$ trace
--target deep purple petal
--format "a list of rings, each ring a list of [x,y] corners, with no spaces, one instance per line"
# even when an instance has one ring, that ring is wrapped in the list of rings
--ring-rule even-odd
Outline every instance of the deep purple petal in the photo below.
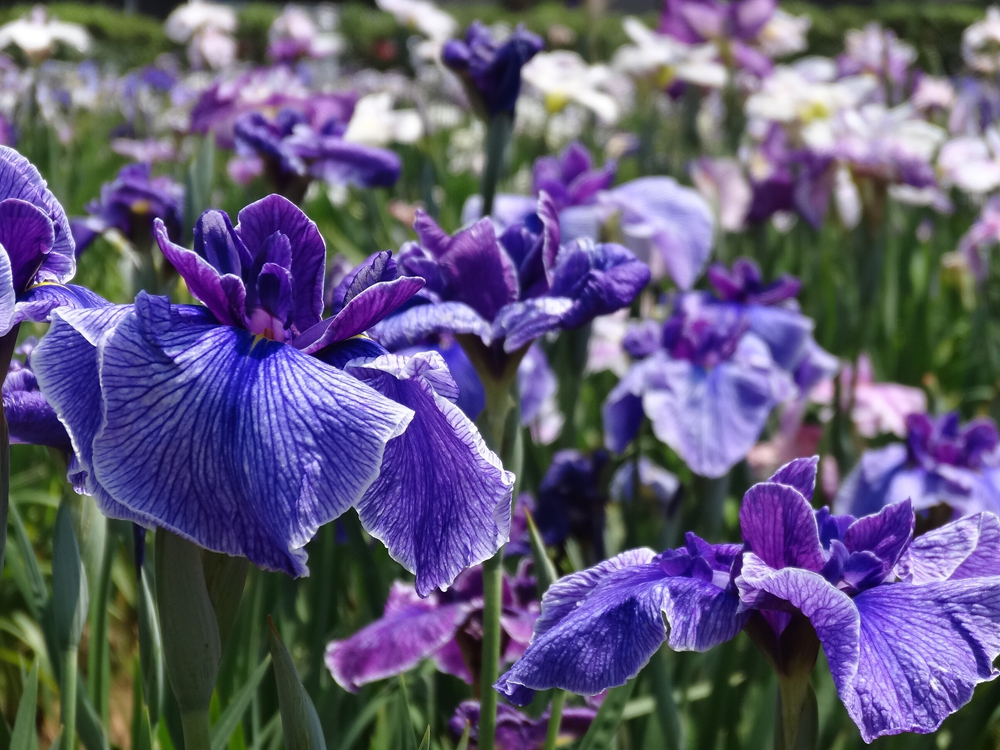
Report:
[[[247,557],[260,567],[301,575],[306,572],[304,546],[319,526],[333,519],[358,500],[379,472],[385,443],[407,423],[410,413],[349,376],[287,345],[256,338],[248,332],[226,326],[187,322],[166,299],[139,295],[134,313],[124,318],[101,346],[101,386],[105,400],[105,420],[93,442],[93,470],[97,481],[120,503],[156,519],[156,523],[209,549]]]
[[[814,456],[809,458],[797,458],[781,467],[767,482],[786,485],[794,488],[807,500],[812,501],[815,486],[819,457]]]
[[[346,141],[339,137],[328,136],[324,137],[310,136],[310,142],[301,143],[296,134],[287,140],[288,146],[300,156],[310,160],[309,174],[331,185],[352,185],[362,188],[391,187],[398,181],[402,166],[401,157],[391,150]]]
[[[807,500],[792,486],[767,482],[754,485],[745,495],[740,510],[740,523],[744,542],[763,562],[773,568],[795,567],[817,572],[822,570],[826,562],[814,513]]]
[[[435,303],[415,305],[378,323],[369,332],[373,338],[388,349],[393,350],[417,344],[432,335],[443,333],[466,333],[478,335],[486,341],[491,340],[491,326],[472,308],[462,302],[439,302]]]
[[[76,267],[74,242],[68,219],[62,207],[50,191],[36,168],[25,158],[12,148],[0,145],[0,201],[12,198],[25,201],[42,210],[52,222],[54,231],[54,242],[37,272],[37,280],[64,283],[73,277]]]
[[[981,513],[960,519],[916,537],[905,552],[896,567],[896,573],[904,581],[915,584],[922,584],[940,581],[993,576],[1000,576],[1000,519],[991,513]]]
[[[844,543],[849,552],[870,551],[886,563],[886,573],[894,567],[912,539],[915,525],[915,517],[909,500],[884,507],[878,514],[866,516],[858,520],[847,529],[843,539]]]
[[[555,267],[551,272],[551,295],[574,299],[574,307],[564,318],[565,327],[573,328],[588,322],[598,315],[608,314],[629,305],[648,282],[650,278],[649,267],[624,247],[611,243],[595,244],[589,240],[579,240],[560,251]]]
[[[334,679],[342,687],[354,693],[362,685],[407,671],[449,643],[475,606],[471,603],[441,604],[435,595],[422,600],[410,585],[397,581],[391,589],[382,618],[368,625],[346,640],[333,641],[326,647],[325,662]]]
[[[288,238],[292,249],[291,272],[294,283],[292,294],[293,305],[291,321],[301,333],[321,320],[323,308],[323,290],[326,255],[326,245],[314,222],[294,204],[279,195],[273,194],[247,206],[240,211],[236,230],[253,257],[274,232],[280,232]]]
[[[440,355],[430,352],[407,358],[389,354],[372,361],[356,361],[348,365],[347,371],[396,403],[413,410],[414,416],[405,431],[387,442],[380,474],[357,504],[358,513],[367,531],[386,545],[391,556],[416,575],[416,589],[422,597],[436,588],[447,588],[461,571],[491,557],[509,537],[514,475],[504,470],[498,457],[487,448],[477,429],[453,402],[459,392]]]
[[[14,289],[19,293],[23,293],[33,281],[46,256],[50,253],[55,243],[55,226],[45,211],[29,202],[17,199],[10,198],[5,200],[0,200],[0,245],[10,258]]]

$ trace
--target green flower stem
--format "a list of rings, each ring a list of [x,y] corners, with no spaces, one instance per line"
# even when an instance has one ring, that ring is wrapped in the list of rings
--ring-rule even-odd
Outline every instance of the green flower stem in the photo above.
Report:
[[[62,657],[63,661],[62,682],[60,689],[62,730],[61,731],[61,744],[62,750],[75,750],[76,744],[76,720],[78,661],[78,649],[74,647],[63,650]]]
[[[547,728],[544,750],[555,750],[559,734],[561,723],[562,713],[567,694],[565,690],[556,690],[553,695],[550,710],[550,715]]]
[[[202,711],[190,711],[181,714],[185,750],[211,750],[210,727],[210,718],[208,710]]]
[[[487,122],[487,129],[485,143],[485,161],[480,190],[482,198],[482,216],[488,216],[492,214],[496,189],[503,172],[506,151],[513,131],[513,114],[501,112],[491,117]]]

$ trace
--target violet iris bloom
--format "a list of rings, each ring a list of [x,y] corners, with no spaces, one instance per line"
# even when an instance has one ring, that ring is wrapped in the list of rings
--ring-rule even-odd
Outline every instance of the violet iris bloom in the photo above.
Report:
[[[625,245],[644,261],[655,267],[665,268],[676,284],[683,289],[690,289],[701,274],[711,254],[713,238],[713,220],[711,208],[698,192],[667,177],[643,177],[612,188],[616,170],[615,162],[609,160],[600,170],[594,166],[589,151],[578,142],[573,142],[557,157],[541,157],[534,164],[534,192],[537,197],[544,192],[549,196],[558,215],[563,240],[598,239],[602,226],[615,216]],[[530,196],[501,194],[496,197],[492,219],[500,231],[520,222],[536,211],[537,200]],[[463,208],[462,221],[469,224],[483,214],[481,196],[471,196]]]
[[[327,119],[311,119],[295,109],[284,108],[272,120],[257,112],[247,113],[235,123],[236,149],[243,161],[242,168],[248,176],[255,170],[267,171],[279,192],[299,202],[311,179],[320,179],[329,184],[365,187],[390,187],[397,181],[401,168],[400,156],[388,150],[345,141],[343,137],[348,123],[334,117]]]
[[[513,478],[485,446],[474,426],[452,402],[458,391],[441,358],[433,353],[410,358],[388,355],[362,332],[422,288],[422,279],[399,278],[388,252],[380,255],[343,288],[334,317],[321,320],[326,249],[315,224],[290,202],[274,194],[241,210],[235,229],[224,212],[206,211],[195,226],[193,251],[172,244],[161,221],[155,225],[160,248],[204,307],[171,305],[166,298],[139,294],[134,305],[60,312],[32,358],[39,383],[68,430],[92,494],[105,514],[165,528],[209,549],[246,557],[261,567],[300,576],[306,572],[304,547],[318,527],[355,505],[365,529],[385,543],[394,558],[415,574],[420,595],[450,583],[461,570],[492,556],[508,536]],[[447,474],[419,470],[430,457],[449,466]]]
[[[419,241],[402,247],[398,259],[401,273],[425,279],[427,283],[408,308],[378,324],[370,333],[390,350],[416,344],[427,337],[443,332],[466,336],[460,340],[482,377],[486,371],[500,379],[514,376],[514,369],[533,340],[548,332],[577,327],[600,315],[628,306],[649,279],[649,269],[621,245],[578,240],[561,247],[558,221],[552,201],[544,193],[538,204],[538,213],[497,237],[491,220],[483,219],[450,237],[426,214],[419,211],[414,225]]]
[[[551,545],[561,544],[570,536],[586,545],[594,560],[604,559],[605,506],[607,502],[606,483],[601,478],[608,461],[607,451],[598,450],[591,457],[573,449],[565,449],[556,453],[538,488],[537,497],[537,508],[534,512],[536,523],[545,543]]]
[[[85,207],[88,217],[73,219],[70,223],[76,245],[77,254],[84,252],[97,236],[111,229],[116,229],[136,244],[141,239],[151,240],[154,219],[162,220],[171,239],[175,241],[180,240],[183,208],[184,188],[168,176],[152,177],[150,163],[129,164],[120,170],[114,181],[102,185],[100,199],[92,201]]]
[[[391,589],[382,618],[368,625],[346,640],[331,642],[326,649],[325,662],[337,683],[354,693],[362,685],[408,671],[427,658],[432,658],[439,670],[455,676],[470,684],[479,677],[477,664],[468,665],[466,658],[478,659],[481,651],[483,604],[482,569],[477,567],[462,573],[447,592],[435,592],[422,600],[411,585],[397,581]],[[534,579],[519,574],[517,578],[504,577],[502,591],[502,660],[509,663],[519,658],[527,646],[538,611]]]
[[[96,295],[83,287],[65,284],[75,273],[76,266],[74,241],[66,214],[34,166],[11,147],[0,146],[0,336],[5,335],[23,321],[40,322],[46,320],[53,309],[60,306],[92,306],[104,302]]]
[[[57,449],[68,455],[72,453],[70,438],[55,412],[40,390],[30,362],[30,356],[37,342],[30,336],[14,353],[24,358],[12,360],[2,387],[3,407],[9,430],[11,444],[41,445]]]
[[[743,458],[760,436],[772,408],[792,393],[791,376],[776,363],[766,342],[753,332],[749,315],[738,305],[722,304],[701,292],[682,293],[676,300],[674,313],[661,328],[651,320],[628,334],[623,345],[637,361],[610,393],[602,409],[606,447],[620,454],[637,435],[644,415],[650,419],[655,436],[674,450],[695,473],[708,477],[721,477]]]
[[[968,517],[913,540],[914,516],[908,501],[860,519],[813,510],[810,503],[815,482],[817,458],[795,460],[747,492],[739,513],[744,545],[710,545],[688,534],[686,547],[657,555],[650,549],[634,550],[556,582],[545,595],[532,642],[522,658],[498,682],[496,688],[518,705],[529,701],[535,691],[555,687],[592,695],[633,678],[665,640],[673,650],[706,650],[735,636],[752,618],[754,639],[769,657],[793,617],[807,618],[825,652],[840,697],[865,740],[908,731],[927,733],[970,700],[975,685],[998,675],[990,663],[1000,652],[1000,521],[990,513]]]
[[[474,21],[467,29],[464,40],[453,39],[445,43],[441,53],[442,62],[450,69],[459,75],[475,108],[489,118],[502,113],[512,116],[521,86],[521,68],[536,54],[544,48],[544,42],[540,37],[519,25],[512,35],[501,43],[493,38],[491,30],[479,21]]]
[[[725,43],[729,47],[734,61],[739,66],[758,76],[768,75],[772,67],[771,60],[748,44],[755,39],[774,14],[778,0],[666,0],[659,27],[659,31],[688,44],[699,44],[713,41]]]
[[[541,750],[545,745],[550,713],[548,709],[538,718],[532,718],[505,704],[499,704],[497,710],[495,744],[496,750]],[[583,737],[588,730],[597,712],[590,707],[565,707],[562,712],[557,742],[560,746]],[[449,729],[455,737],[461,737],[467,725],[471,728],[469,748],[478,747],[478,733],[480,706],[477,701],[465,701],[458,706],[454,715],[449,722]]]
[[[839,512],[849,512],[856,515],[876,512],[886,506],[910,500],[919,514],[943,504],[951,509],[949,515],[957,517],[985,511],[1000,513],[1000,440],[995,422],[985,418],[973,420],[961,427],[957,412],[937,417],[913,413],[906,418],[907,433],[906,443],[896,443],[865,452],[838,492],[834,507]]]

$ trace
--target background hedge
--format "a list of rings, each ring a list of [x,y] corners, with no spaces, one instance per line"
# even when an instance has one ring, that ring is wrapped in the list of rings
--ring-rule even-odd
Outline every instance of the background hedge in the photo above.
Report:
[[[829,8],[795,0],[781,6],[791,12],[808,14],[812,19],[809,49],[816,54],[833,55],[842,50],[845,31],[876,20],[918,47],[921,67],[935,73],[955,73],[961,70],[960,42],[963,29],[985,15],[982,5],[893,3],[870,6],[841,5]],[[152,62],[158,54],[177,48],[163,35],[161,21],[141,15],[128,16],[104,6],[73,3],[52,3],[48,10],[63,20],[84,24],[95,38],[95,58],[110,61],[124,68]],[[515,14],[496,4],[460,4],[447,8],[464,25],[478,18],[488,23],[514,20],[545,36],[556,23],[573,32],[570,45],[590,57],[604,59],[625,40],[618,14],[608,14],[592,27],[586,11],[556,3],[543,3]],[[341,31],[351,48],[351,57],[371,66],[389,67],[404,59],[407,30],[399,27],[392,16],[361,3],[349,2],[341,5]],[[243,57],[263,61],[268,27],[281,8],[278,4],[252,3],[240,10],[239,38]],[[29,3],[0,9],[0,24],[29,11]],[[654,25],[656,15],[648,14],[646,20]]]

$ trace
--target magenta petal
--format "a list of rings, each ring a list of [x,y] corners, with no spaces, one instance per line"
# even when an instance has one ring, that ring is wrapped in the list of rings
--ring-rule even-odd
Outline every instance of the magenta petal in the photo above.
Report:
[[[768,565],[774,568],[795,567],[817,572],[822,570],[826,562],[814,513],[808,502],[796,489],[785,485],[770,483],[759,483],[750,488],[744,497],[740,512],[740,524],[745,544]]]
[[[424,659],[447,647],[475,605],[470,602],[446,605],[440,604],[435,596],[425,599],[419,598],[412,586],[397,581],[390,592],[383,617],[367,626],[346,640],[334,641],[328,645],[325,656],[326,664],[337,683],[351,692],[356,692],[361,685],[408,671]]]

